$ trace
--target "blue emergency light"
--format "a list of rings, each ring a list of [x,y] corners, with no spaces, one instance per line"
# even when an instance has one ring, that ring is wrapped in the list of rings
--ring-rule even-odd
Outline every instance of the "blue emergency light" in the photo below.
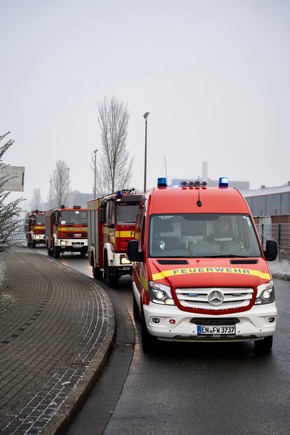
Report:
[[[219,187],[228,187],[228,177],[220,177],[219,180]]]
[[[157,187],[167,187],[167,182],[165,177],[161,177],[157,179]]]

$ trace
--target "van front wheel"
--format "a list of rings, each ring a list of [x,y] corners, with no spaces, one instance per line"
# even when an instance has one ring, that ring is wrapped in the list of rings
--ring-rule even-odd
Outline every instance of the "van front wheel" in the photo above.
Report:
[[[142,309],[141,322],[141,336],[142,348],[145,353],[152,351],[156,348],[157,344],[157,338],[153,336],[149,333],[147,327],[143,311]]]
[[[262,353],[267,353],[271,352],[273,341],[273,336],[268,336],[261,340],[258,340],[254,342],[255,348],[256,351]]]
[[[133,316],[135,320],[140,320],[139,310],[138,307],[134,294],[133,295]]]

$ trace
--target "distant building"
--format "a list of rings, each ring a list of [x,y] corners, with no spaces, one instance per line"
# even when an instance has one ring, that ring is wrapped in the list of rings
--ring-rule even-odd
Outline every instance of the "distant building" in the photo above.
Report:
[[[93,199],[93,193],[82,193],[76,190],[70,193],[68,200],[66,204],[63,204],[67,207],[71,207],[75,205],[80,206],[83,208],[87,208],[87,201]],[[48,210],[52,208],[50,202],[47,202],[42,205],[42,209],[44,210]],[[98,194],[97,197],[99,197]]]
[[[7,180],[2,187],[4,191],[18,191],[23,192],[24,190],[24,183],[25,167],[21,166],[13,166],[7,165],[1,169],[1,177],[7,177]]]
[[[71,192],[69,200],[69,206],[78,205],[84,208],[88,207],[87,206],[87,201],[93,199],[94,199],[93,193],[82,193],[76,190],[76,191]]]
[[[253,215],[261,217],[267,216],[271,216],[290,215],[290,180],[284,186],[271,187],[261,186],[261,189],[251,190],[241,190],[241,192],[246,199],[248,203]]]

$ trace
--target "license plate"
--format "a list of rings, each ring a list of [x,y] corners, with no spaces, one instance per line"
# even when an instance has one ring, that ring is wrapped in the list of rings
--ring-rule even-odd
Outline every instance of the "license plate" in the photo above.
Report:
[[[198,325],[198,335],[235,335],[236,331],[236,327],[234,326],[217,325],[213,326],[208,326],[210,325],[204,326]]]

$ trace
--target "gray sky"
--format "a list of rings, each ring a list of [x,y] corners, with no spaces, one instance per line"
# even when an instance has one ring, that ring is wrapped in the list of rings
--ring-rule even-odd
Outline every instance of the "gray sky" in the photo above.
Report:
[[[10,131],[15,143],[4,155],[4,162],[12,165],[25,166],[26,172],[24,196],[30,201],[34,188],[40,188],[43,201],[47,199],[50,179],[57,160],[64,160],[70,169],[71,188],[86,193],[93,192],[93,172],[91,168],[91,154],[95,148],[101,149],[100,134],[97,119],[97,104],[105,98],[114,96],[127,105],[130,116],[127,148],[134,161],[131,187],[142,190],[144,177],[144,113],[148,111],[148,161],[147,188],[155,185],[158,177],[167,175],[169,180],[173,178],[195,178],[202,175],[202,161],[208,161],[208,176],[213,179],[227,175],[230,180],[249,181],[252,189],[258,188],[263,184],[273,186],[285,184],[290,178],[290,2],[285,0],[20,0],[0,0],[0,82],[1,86],[0,107],[0,134]]]

